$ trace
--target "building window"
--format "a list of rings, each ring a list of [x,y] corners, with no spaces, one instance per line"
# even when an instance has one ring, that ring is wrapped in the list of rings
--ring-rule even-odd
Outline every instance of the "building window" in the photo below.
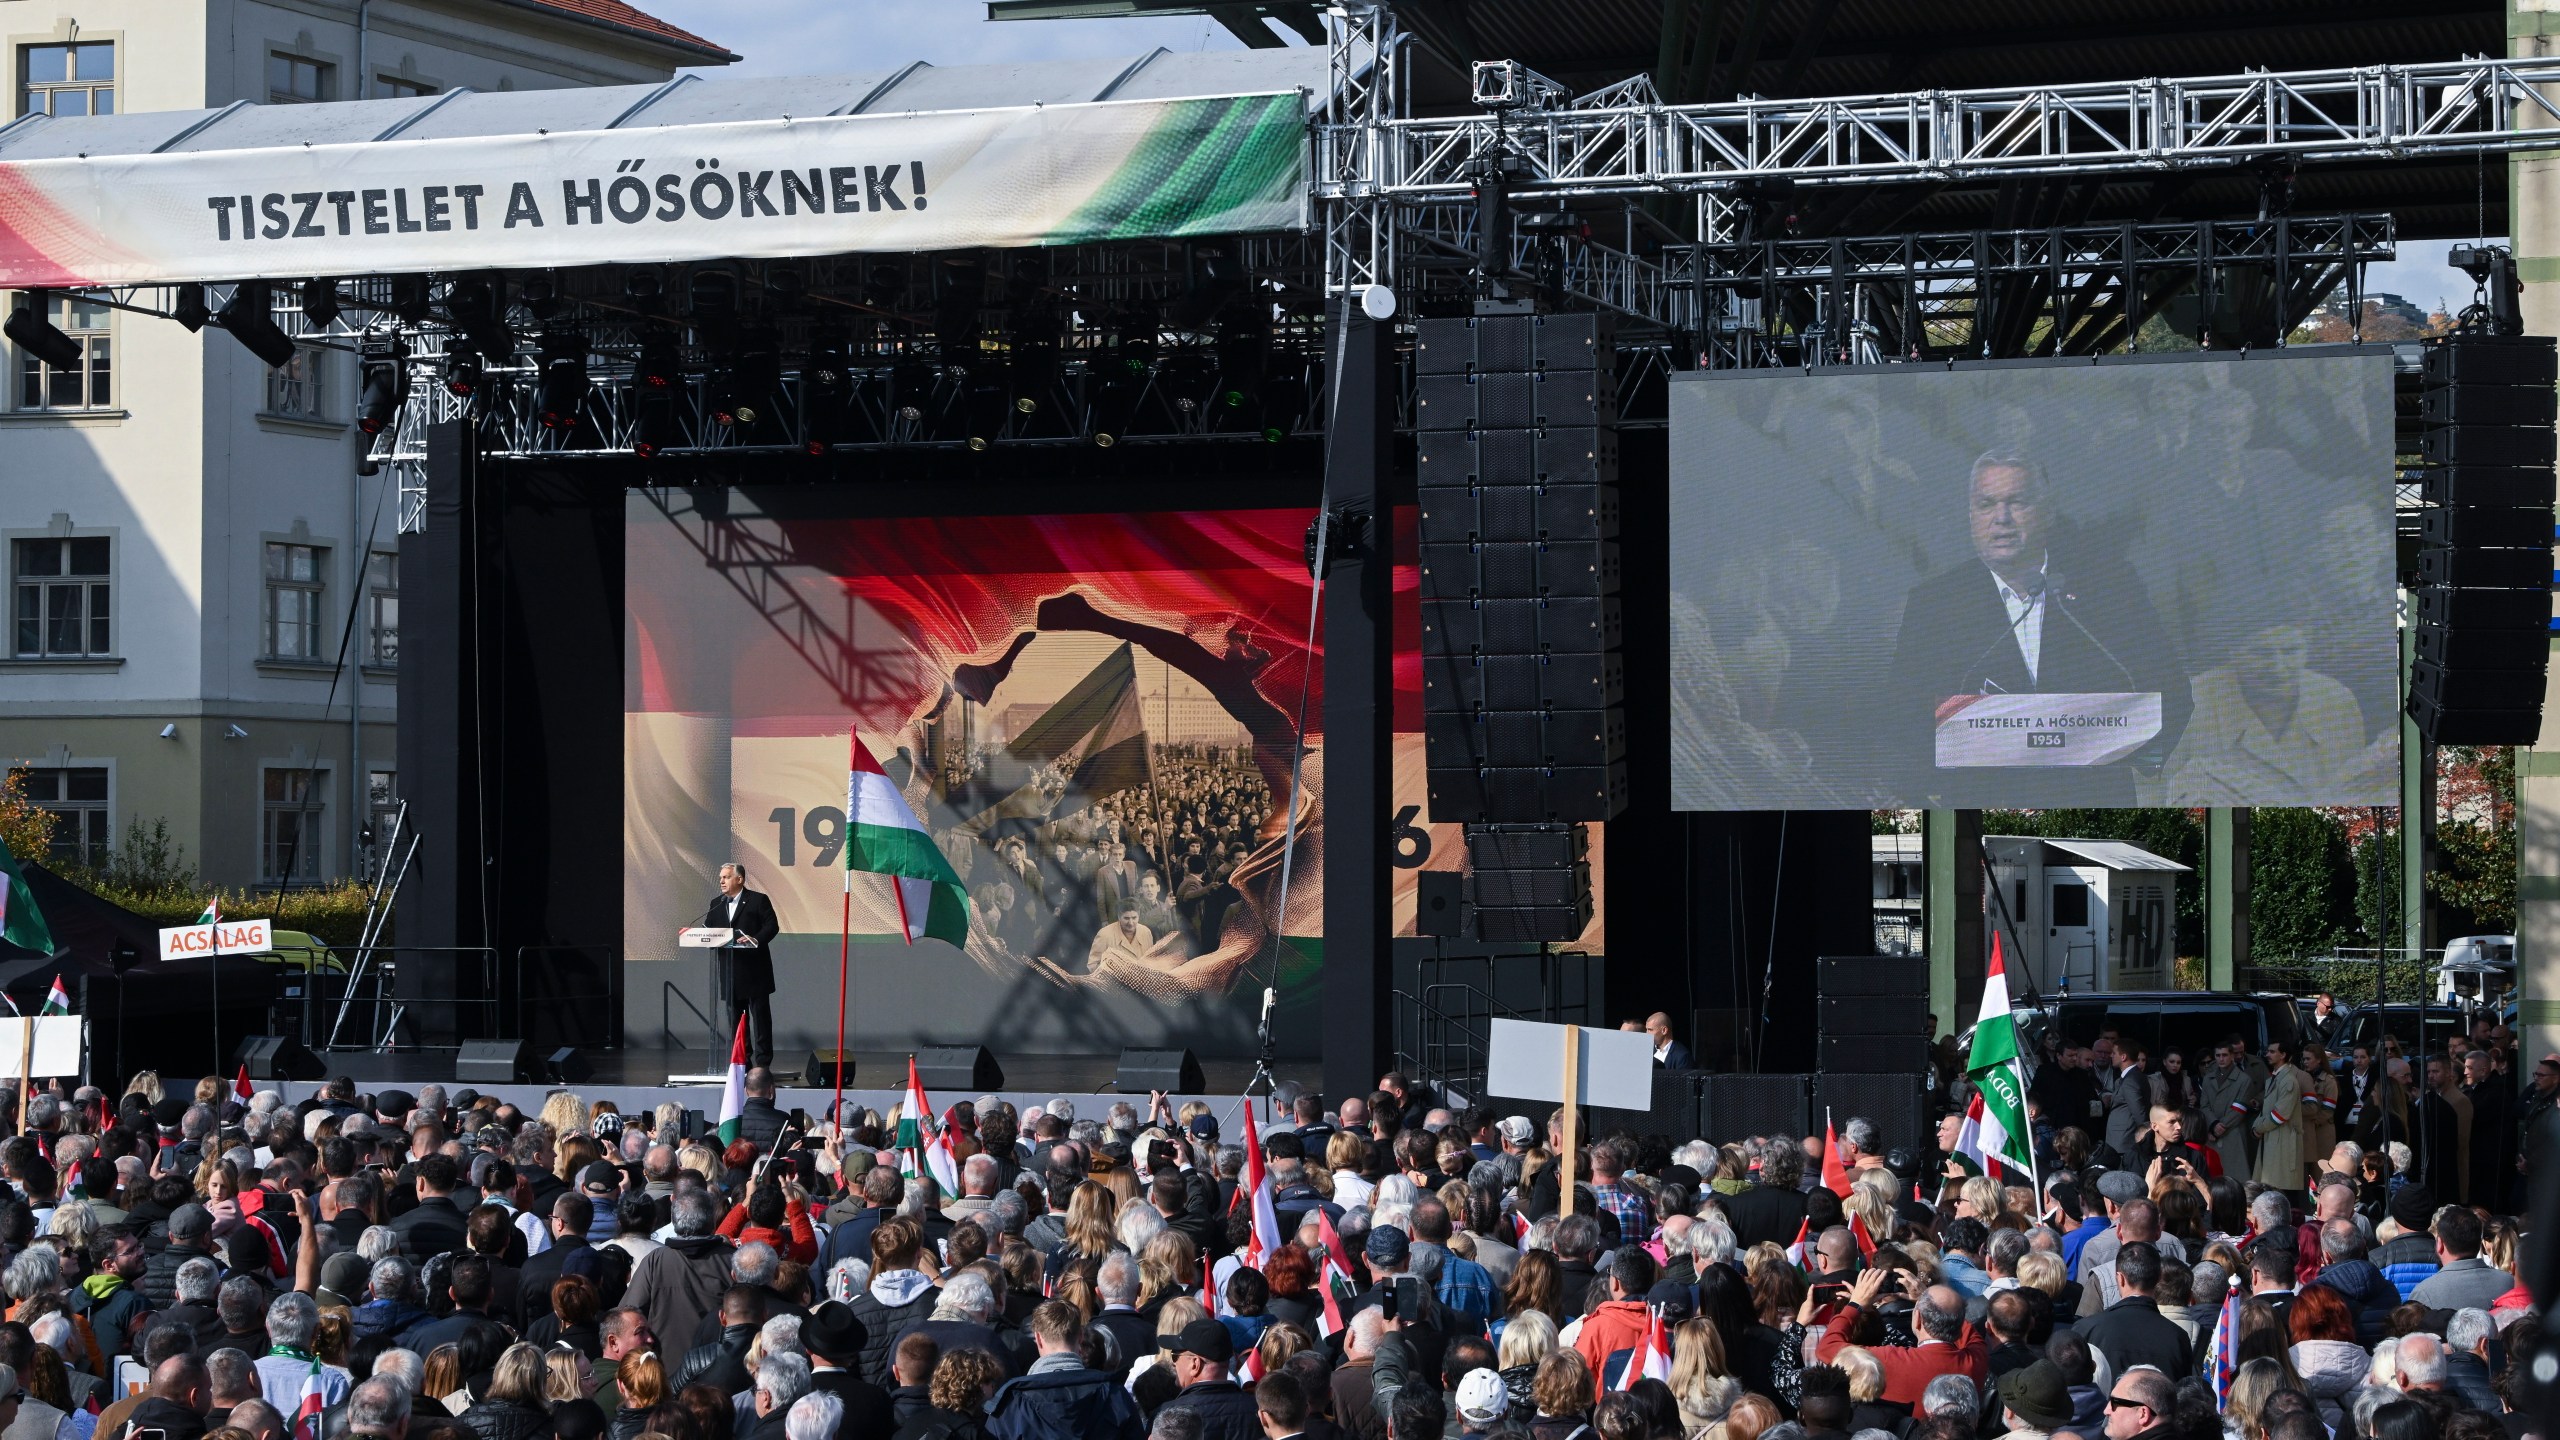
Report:
[[[81,346],[83,357],[80,366],[58,369],[46,364],[30,351],[21,350],[18,355],[18,405],[23,410],[68,410],[106,408],[113,402],[111,311],[104,305],[58,295],[51,297],[47,319]]]
[[[109,538],[101,536],[66,538],[19,539],[12,543],[15,598],[14,654],[23,658],[92,658],[112,655],[112,582]]]
[[[30,802],[56,818],[46,863],[58,869],[66,867],[102,869],[109,855],[108,772],[105,768],[26,768],[15,771]]]
[[[396,772],[391,770],[373,770],[368,772],[367,797],[368,828],[365,839],[368,846],[377,848],[390,842],[399,803],[396,784]]]
[[[313,882],[320,876],[324,810],[322,789],[327,772],[313,769],[273,768],[264,771],[261,843],[261,878],[266,884]]]
[[[23,45],[19,52],[19,114],[43,113],[58,116],[106,115],[115,113],[115,55],[113,42],[84,42]]]
[[[273,414],[311,420],[327,420],[325,380],[328,372],[328,352],[315,346],[297,345],[293,357],[284,365],[267,371],[266,410]]]
[[[381,98],[418,98],[438,94],[438,87],[418,80],[387,74],[379,74],[376,79],[376,95]]]
[[[332,98],[333,67],[327,64],[280,52],[270,52],[267,64],[268,104],[315,103]]]
[[[321,611],[324,547],[270,541],[264,548],[265,603],[264,616],[265,656],[270,659],[315,661],[321,658]]]
[[[381,668],[396,668],[399,649],[397,567],[397,552],[377,551],[370,556],[367,573],[367,631],[365,664]]]

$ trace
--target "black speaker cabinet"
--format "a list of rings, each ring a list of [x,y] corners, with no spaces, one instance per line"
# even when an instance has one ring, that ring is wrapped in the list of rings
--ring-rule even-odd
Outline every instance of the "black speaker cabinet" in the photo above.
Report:
[[[833,1090],[837,1082],[837,1062],[841,1058],[843,1083],[849,1086],[854,1084],[857,1070],[853,1051],[830,1049],[811,1050],[801,1076],[802,1083],[809,1088]]]
[[[1881,955],[1871,956],[1821,957],[1817,963],[1817,993],[1833,997],[1926,994],[1930,987],[1926,957]]]
[[[1909,1075],[1923,1072],[1928,1067],[1931,1037],[1915,1034],[1883,1035],[1836,1035],[1825,1033],[1818,1040],[1818,1062],[1822,1071],[1832,1073],[1871,1074],[1877,1073]],[[1925,1006],[1925,997],[1914,1003]]]
[[[316,1081],[326,1074],[324,1062],[294,1039],[282,1036],[259,1035],[245,1038],[235,1050],[232,1067],[235,1074],[244,1065],[252,1081]]]
[[[594,1077],[593,1064],[573,1046],[561,1046],[547,1053],[543,1061],[543,1079],[563,1085],[581,1085]]]
[[[1004,1082],[1003,1073],[988,1050],[982,1046],[927,1046],[919,1049],[914,1056],[919,1082],[929,1090],[982,1092],[1000,1089]],[[955,1094],[952,1099],[966,1098]]]
[[[458,1082],[477,1084],[502,1084],[526,1081],[532,1078],[527,1061],[528,1046],[521,1040],[472,1040],[463,1042],[455,1063],[455,1077]]]
[[[1867,1074],[1823,1072],[1815,1075],[1811,1129],[1818,1129],[1826,1112],[1834,1124],[1844,1126],[1853,1117],[1865,1117],[1876,1125],[1882,1151],[1900,1147],[1918,1149],[1929,1136],[1924,1136],[1925,1077],[1922,1073]]]
[[[1840,996],[1822,995],[1816,999],[1816,1021],[1819,1034],[1832,1037],[1869,1036],[1926,1036],[1929,997],[1925,989],[1914,993]]]
[[[1414,365],[1417,373],[1428,375],[1601,369],[1613,363],[1610,319],[1598,311],[1577,313],[1496,315],[1426,319],[1417,325]]]
[[[1755,1136],[1801,1137],[1818,1129],[1807,1113],[1812,1077],[1804,1074],[1718,1074],[1701,1077],[1701,1134],[1720,1143]]]
[[[1469,863],[1474,869],[1555,868],[1573,865],[1588,858],[1588,834],[1581,826],[1519,825],[1488,824],[1470,826],[1464,831]]]
[[[1195,1056],[1187,1049],[1149,1049],[1130,1047],[1121,1051],[1114,1083],[1115,1090],[1122,1095],[1142,1095],[1152,1091],[1162,1091],[1171,1094],[1198,1094],[1206,1089],[1202,1070]]]
[[[1460,938],[1464,936],[1464,903],[1465,876],[1461,871],[1424,869],[1417,873],[1417,903],[1416,934],[1427,937]]]

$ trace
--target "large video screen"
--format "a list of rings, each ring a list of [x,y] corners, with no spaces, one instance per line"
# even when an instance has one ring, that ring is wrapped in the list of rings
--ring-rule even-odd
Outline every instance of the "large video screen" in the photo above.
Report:
[[[845,890],[842,856],[848,730],[858,729],[970,889],[967,945],[904,944],[889,883],[856,875],[851,891],[856,1045],[973,1037],[998,1015],[1014,1048],[1074,1052],[1170,1042],[1204,1053],[1249,1053],[1276,946],[1284,1040],[1315,1043],[1326,815],[1322,644],[1308,648],[1307,508],[1093,514],[874,517],[842,515],[809,490],[636,491],[627,504],[625,928],[632,960],[673,962],[669,983],[700,989],[672,934],[701,913],[718,864],[740,859],[779,912],[777,1037],[831,1040]],[[1386,811],[1395,835],[1393,900],[1398,933],[1415,932],[1416,872],[1462,864],[1460,827],[1428,822],[1421,745],[1417,589],[1409,509],[1397,517],[1394,793],[1353,799]],[[1308,732],[1297,846],[1282,906],[1282,836],[1302,715]]]
[[[2393,414],[2389,355],[2338,351],[2115,361],[1699,373],[1672,388],[1670,534],[1673,806],[1682,809],[2390,804],[2396,800],[2398,665],[2392,535]]]

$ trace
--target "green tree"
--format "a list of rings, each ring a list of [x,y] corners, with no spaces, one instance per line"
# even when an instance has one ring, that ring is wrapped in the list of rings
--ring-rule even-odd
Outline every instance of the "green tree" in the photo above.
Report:
[[[2270,959],[2316,956],[2339,945],[2349,935],[2355,920],[2355,889],[2351,853],[2343,826],[2333,816],[2311,809],[2262,808],[2255,811],[2250,838],[2250,933],[2252,954]]]

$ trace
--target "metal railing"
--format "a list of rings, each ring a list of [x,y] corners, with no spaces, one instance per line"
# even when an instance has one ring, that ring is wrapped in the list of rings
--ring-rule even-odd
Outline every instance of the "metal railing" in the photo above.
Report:
[[[391,1050],[438,1051],[458,1049],[461,1039],[508,1038],[500,953],[495,947],[379,945],[372,947],[373,962],[360,973],[312,970],[304,977],[298,1028],[303,1044],[318,1052],[345,1050],[380,1053]],[[452,964],[460,981],[466,960],[477,960],[477,994],[430,996],[400,989],[397,979],[403,956],[418,965]],[[342,1026],[346,1015],[362,1010],[366,1024],[351,1038]],[[455,1040],[427,1043],[416,1038],[421,1033],[451,1034]],[[423,1026],[420,1013],[444,1018],[443,1025]],[[323,1011],[331,1013],[327,1034],[322,1033]]]

